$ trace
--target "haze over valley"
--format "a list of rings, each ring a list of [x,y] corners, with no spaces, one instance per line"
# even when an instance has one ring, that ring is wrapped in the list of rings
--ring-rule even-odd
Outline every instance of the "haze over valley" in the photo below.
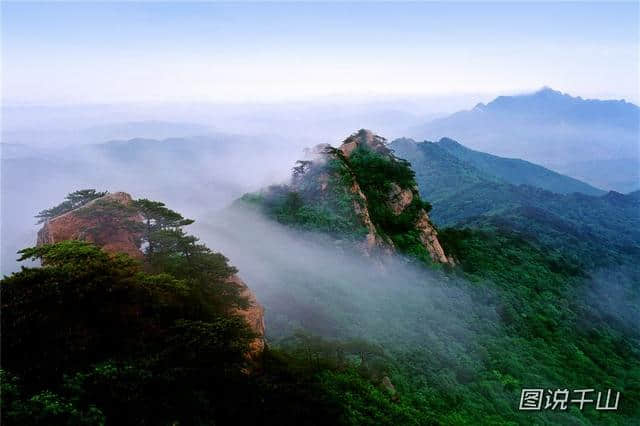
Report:
[[[2,92],[0,146],[0,263],[2,302],[1,422],[8,425],[413,425],[635,425],[640,423],[640,103],[638,3],[85,3],[2,3]]]

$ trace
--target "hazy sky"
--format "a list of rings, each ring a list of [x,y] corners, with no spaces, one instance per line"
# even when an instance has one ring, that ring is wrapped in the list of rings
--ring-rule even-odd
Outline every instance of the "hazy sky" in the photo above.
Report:
[[[639,2],[622,4],[566,3],[452,3],[257,4],[169,3],[2,3],[2,86],[4,102],[69,103],[77,102],[186,101],[269,101],[333,95],[413,95],[479,93],[509,93],[532,90],[547,85],[578,96],[622,98],[639,103]]]

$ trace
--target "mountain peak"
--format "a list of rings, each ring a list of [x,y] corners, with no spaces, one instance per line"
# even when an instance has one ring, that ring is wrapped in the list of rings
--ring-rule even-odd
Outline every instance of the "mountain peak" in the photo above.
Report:
[[[140,237],[139,233],[130,223],[141,223],[142,219],[136,211],[128,208],[132,205],[133,201],[130,195],[124,192],[114,192],[95,199],[79,207],[48,220],[39,231],[37,235],[37,245],[49,244],[66,240],[85,240],[93,243],[112,253],[125,253],[134,258],[138,259],[142,258],[142,252],[136,243]]]
[[[58,243],[62,241],[77,240],[89,242],[112,254],[124,253],[135,259],[142,261],[147,255],[142,249],[142,242],[144,237],[143,224],[145,220],[144,211],[149,207],[142,207],[127,192],[114,192],[103,195],[75,208],[47,220],[37,234],[37,246]],[[264,310],[251,290],[234,272],[224,278],[248,303],[247,307],[232,307],[233,312],[244,319],[255,336],[249,343],[249,350],[245,355],[248,361],[256,361],[264,350]],[[174,226],[183,226],[192,222],[172,219]],[[163,214],[161,209],[155,210],[154,214]],[[181,217],[178,213],[165,209],[164,210]],[[152,241],[147,236],[147,244]],[[148,218],[145,226],[149,226]],[[162,208],[165,204],[159,203]],[[174,247],[179,246],[172,242]]]
[[[420,197],[414,174],[408,162],[396,157],[386,143],[386,139],[362,128],[344,140],[337,149],[325,143],[312,150],[317,154],[313,160],[298,161],[293,169],[291,184],[270,187],[259,195],[248,194],[241,199],[251,204],[258,205],[267,216],[281,223],[307,230],[323,232],[336,237],[341,241],[349,241],[367,255],[387,255],[399,252],[420,261],[453,265],[454,261],[447,257],[438,239],[437,232],[428,215],[431,205]],[[406,145],[416,145],[413,141],[406,139]]]
[[[463,146],[463,145],[456,141],[450,138],[446,137],[443,137],[436,143],[441,146],[458,147],[467,148]]]
[[[339,149],[347,159],[353,150],[363,146],[381,154],[390,154],[391,152],[386,145],[386,139],[366,129],[360,129],[358,132],[354,133],[344,140]]]
[[[552,105],[558,105],[573,104],[582,100],[582,98],[574,97],[546,86],[532,93],[526,93],[517,95],[505,96],[499,96],[482,108],[476,106],[475,110],[506,110],[512,112],[523,108],[527,109],[532,108],[546,108]]]
[[[552,96],[564,96],[565,94],[552,88],[548,86],[543,86],[542,88],[533,93],[534,97],[536,95],[541,96],[539,95]]]

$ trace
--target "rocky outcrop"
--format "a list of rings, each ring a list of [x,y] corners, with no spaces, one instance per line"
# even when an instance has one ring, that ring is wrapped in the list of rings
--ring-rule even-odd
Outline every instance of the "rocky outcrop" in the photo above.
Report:
[[[412,203],[413,199],[413,191],[410,189],[403,189],[395,183],[391,183],[391,188],[389,192],[388,199],[388,204],[394,215],[399,215]]]
[[[381,154],[390,155],[391,151],[386,145],[386,139],[383,138],[366,129],[362,129],[345,139],[342,144],[338,149],[341,151],[345,158],[349,158],[353,151],[360,146],[365,146],[369,149]]]
[[[120,210],[117,215],[111,215],[105,210],[105,206],[116,206],[129,207],[132,202],[131,196],[123,192],[115,192],[91,201],[83,206],[51,219],[46,222],[37,234],[37,245],[49,244],[67,240],[81,240],[91,242],[102,247],[105,251],[113,253],[125,253],[132,257],[140,259],[144,256],[138,246],[140,234],[132,230],[131,222],[142,222],[140,215],[134,211]]]
[[[106,251],[112,253],[125,253],[134,258],[143,259],[143,254],[139,247],[140,234],[136,230],[132,223],[142,223],[142,218],[135,209],[130,208],[133,201],[129,194],[122,192],[115,192],[91,201],[83,206],[51,219],[47,221],[39,231],[37,237],[37,245],[50,244],[67,240],[81,240],[91,242],[99,246]],[[258,302],[254,294],[249,288],[235,273],[227,279],[241,288],[240,294],[249,300],[250,308],[243,310],[237,309],[235,313],[244,318],[257,337],[250,343],[250,349],[247,357],[252,360],[258,359],[265,346],[264,309]]]
[[[244,318],[252,331],[256,334],[256,338],[252,340],[249,346],[249,352],[246,356],[251,360],[256,361],[262,353],[265,347],[265,336],[264,309],[261,304],[257,301],[255,295],[243,281],[238,276],[234,274],[228,280],[241,288],[241,295],[247,298],[250,304],[249,309],[236,309],[235,313]]]
[[[355,196],[353,203],[354,212],[361,222],[367,231],[364,243],[364,249],[365,253],[370,254],[377,251],[392,252],[394,248],[392,242],[382,238],[371,218],[367,206],[367,200],[366,196],[361,189],[357,181],[354,180],[350,188],[350,192]]]
[[[355,178],[350,189],[355,196],[354,209],[367,231],[365,239],[365,248],[368,253],[375,249],[389,251],[395,251],[393,243],[387,238],[382,237],[371,218],[368,208],[367,199],[358,182]],[[393,152],[386,146],[386,140],[366,129],[363,129],[347,138],[337,150],[347,162],[354,151],[360,146],[389,157],[394,160]],[[422,207],[417,215],[417,219],[415,223],[415,228],[419,233],[420,240],[430,254],[432,260],[437,263],[448,264],[453,264],[452,259],[447,258],[437,237],[437,232],[430,220],[426,211]],[[387,197],[386,205],[395,216],[401,215],[412,203],[418,195],[418,190],[415,185],[410,188],[404,188],[392,181]],[[331,155],[331,150],[324,146],[317,150]]]
[[[431,223],[427,214],[423,209],[419,215],[418,220],[415,226],[420,233],[420,239],[428,251],[432,259],[437,262],[444,264],[453,264],[453,260],[447,257],[437,237],[437,232]]]
[[[419,238],[429,253],[433,261],[445,264],[452,264],[453,260],[447,257],[437,237],[437,232],[430,220],[426,211],[421,209],[414,227],[419,231]],[[413,191],[410,189],[402,189],[396,184],[392,182],[388,200],[389,207],[396,216],[401,214],[413,201]]]

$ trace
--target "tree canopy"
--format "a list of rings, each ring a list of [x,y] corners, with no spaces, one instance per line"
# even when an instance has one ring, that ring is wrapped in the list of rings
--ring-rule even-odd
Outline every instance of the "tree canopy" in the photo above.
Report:
[[[95,199],[102,197],[108,193],[107,191],[101,192],[94,189],[85,189],[81,190],[75,191],[66,196],[64,201],[54,207],[40,211],[35,217],[38,219],[38,224],[45,222],[50,219],[82,206]]]

